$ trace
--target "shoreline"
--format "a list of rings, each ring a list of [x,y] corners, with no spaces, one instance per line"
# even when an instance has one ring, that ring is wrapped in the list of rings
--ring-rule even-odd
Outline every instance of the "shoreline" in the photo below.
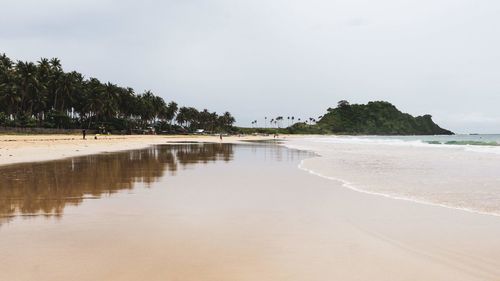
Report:
[[[19,181],[10,182],[28,195],[27,207],[39,206],[43,208],[66,201],[57,220],[48,220],[44,217],[14,218],[2,228],[0,248],[5,254],[0,267],[0,279],[32,280],[35,275],[40,280],[66,280],[78,273],[76,280],[135,280],[139,279],[160,280],[168,275],[184,280],[246,280],[324,280],[325,276],[337,280],[456,280],[495,280],[499,273],[500,222],[497,218],[472,214],[439,207],[405,202],[358,192],[344,187],[339,183],[296,169],[300,161],[314,156],[305,150],[272,145],[251,147],[234,145],[226,160],[205,162],[218,154],[192,153],[193,158],[186,159],[191,168],[183,169],[174,147],[171,159],[149,152],[152,158],[130,157],[117,158],[115,162],[99,161],[79,166],[78,173],[66,177],[40,172],[25,175],[46,175],[38,180],[42,185],[31,190],[18,187]],[[74,194],[93,194],[99,200],[83,200],[75,205]],[[50,165],[45,168],[64,174],[64,169],[72,171],[70,165],[61,163],[57,169]],[[113,185],[122,181],[133,183],[114,189]],[[62,200],[43,200],[60,196]],[[90,269],[82,272],[81,264]],[[116,155],[103,156],[112,160]],[[43,165],[32,165],[38,170]],[[61,188],[51,188],[57,183]],[[36,230],[37,236],[29,235]]]
[[[225,136],[221,142],[218,136],[204,135],[195,136],[175,135],[102,135],[95,139],[89,135],[85,141],[80,135],[0,135],[0,167],[8,165],[16,164],[57,160],[72,157],[80,156],[145,148],[154,145],[178,142],[202,142],[225,143],[237,143],[242,141],[255,140],[268,140],[274,138],[267,136]]]
[[[304,167],[304,160],[314,159],[310,158],[308,159],[302,160],[298,167],[301,170],[313,175],[329,180],[336,182],[345,188],[359,193],[364,194],[382,197],[389,199],[408,202],[416,204],[443,208],[465,212],[471,214],[499,217],[500,219],[500,214],[481,211],[469,208],[457,207],[450,205],[436,203],[429,201],[420,200],[407,197],[391,195],[378,192],[370,191],[355,187],[352,183],[348,181],[343,179],[330,176],[324,175],[311,169]],[[310,151],[313,153],[315,151]]]
[[[361,193],[417,204],[449,209],[484,216],[500,217],[500,212],[489,205],[478,205],[477,201],[459,201],[462,197],[452,200],[442,200],[444,195],[457,196],[452,189],[441,192],[443,176],[453,181],[453,173],[455,166],[448,166],[454,163],[469,163],[466,161],[483,161],[491,164],[486,168],[491,168],[493,161],[498,164],[498,156],[494,153],[487,153],[472,151],[460,146],[422,146],[414,147],[410,144],[402,146],[401,144],[395,145],[388,143],[335,143],[335,147],[330,150],[321,145],[317,147],[311,144],[297,143],[292,143],[285,145],[290,148],[308,151],[318,156],[302,160],[297,168],[306,172],[335,182],[348,189]],[[407,181],[407,173],[401,177],[395,174],[391,169],[410,170],[426,170],[424,174],[420,173],[412,178],[412,183],[424,178],[427,182],[423,187],[423,193],[411,191],[412,184]],[[441,165],[436,167],[428,162],[418,162],[431,156],[429,152],[440,153],[435,162]],[[358,170],[353,174],[355,167],[362,167],[369,164],[370,170]],[[399,159],[411,158],[413,162],[409,161],[399,162]],[[337,163],[338,158],[346,162],[342,164]],[[338,164],[348,168],[341,171]],[[437,171],[445,173],[436,178]],[[397,188],[386,188],[383,186],[392,186],[396,184]],[[418,158],[420,153],[426,153],[424,157]],[[452,147],[454,151],[451,157],[449,152]],[[348,152],[360,149],[356,154]],[[398,179],[388,179],[392,176],[398,176]],[[430,195],[426,192],[435,187]],[[475,183],[467,182],[466,186],[470,186]],[[474,175],[468,177],[474,179]],[[431,177],[428,173],[433,173]]]
[[[273,136],[255,136],[251,135],[241,136],[225,136],[221,142],[218,136],[206,135],[102,135],[96,140],[91,136],[84,140],[78,135],[59,134],[55,135],[0,135],[0,168],[12,165],[60,160],[67,158],[140,149],[146,148],[150,146],[180,142],[215,143],[225,143],[236,144],[246,141],[274,140]],[[297,147],[293,145],[281,144],[287,148],[312,153],[315,157],[303,159],[296,168],[308,173],[337,183],[344,188],[360,193],[417,204],[456,210],[472,214],[487,216],[500,217],[500,214],[477,210],[469,208],[443,204],[408,197],[392,195],[374,191],[366,190],[357,187],[347,180],[321,173],[307,166],[303,163],[318,157],[325,157],[313,148]],[[279,140],[307,138],[311,135],[281,135]]]

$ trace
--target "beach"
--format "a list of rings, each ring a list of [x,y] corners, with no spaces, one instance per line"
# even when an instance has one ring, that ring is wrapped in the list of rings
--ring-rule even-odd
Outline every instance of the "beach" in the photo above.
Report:
[[[3,219],[0,223],[0,280],[215,280],[319,280],[500,280],[500,220],[498,216],[381,196],[382,190],[356,190],[333,178],[349,177],[353,171],[346,168],[337,174],[339,161],[348,167],[359,160],[350,154],[379,158],[392,152],[395,158],[415,149],[374,147],[383,156],[377,156],[370,145],[365,152],[353,144],[336,144],[333,152],[322,150],[300,137],[288,137],[284,145],[264,143],[246,143],[241,141],[263,139],[258,137],[227,137],[221,144],[217,137],[164,137],[158,136],[112,137],[95,140],[72,140],[65,136],[34,137],[2,142],[2,164],[15,164],[3,151],[22,156],[23,164],[7,165],[1,168],[0,204]],[[370,174],[364,174],[357,167],[362,179],[369,179]],[[363,169],[374,168],[370,161]],[[187,144],[201,141],[213,144]],[[29,161],[55,160],[46,162]]]
[[[220,142],[224,143],[228,142],[232,143],[247,140],[256,140],[271,139],[274,137],[256,136],[247,136],[241,137],[235,136],[223,137],[222,142],[218,136],[200,135],[175,135],[171,136],[159,135],[97,135],[97,139],[93,139],[95,135],[87,135],[85,140],[79,135],[0,135],[0,165],[39,161],[54,160],[67,157],[86,155],[107,152],[113,152],[125,150],[144,148],[156,144],[162,144],[170,142],[184,142],[188,141],[203,142]]]

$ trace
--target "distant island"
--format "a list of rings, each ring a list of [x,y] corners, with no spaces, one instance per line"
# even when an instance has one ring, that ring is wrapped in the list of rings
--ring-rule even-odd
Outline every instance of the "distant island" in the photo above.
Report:
[[[246,133],[291,134],[329,134],[352,135],[454,135],[452,131],[442,128],[432,121],[432,115],[426,115],[414,117],[412,115],[402,112],[389,102],[383,101],[373,101],[366,104],[351,104],[345,100],[338,101],[337,108],[328,108],[327,113],[317,118],[310,117],[304,119],[293,116],[284,117],[280,116],[273,118],[264,117],[265,122],[264,126],[257,127],[258,121],[254,120],[251,124],[255,126],[251,128],[238,128],[240,132]],[[282,126],[284,122],[287,126]]]
[[[300,133],[343,134],[383,135],[451,135],[455,133],[442,128],[432,121],[432,115],[426,115],[414,117],[412,115],[402,112],[389,102],[383,101],[375,101],[364,104],[350,104],[347,100],[343,100],[338,103],[337,108],[328,108],[327,113],[320,118],[315,124],[297,123],[287,129],[292,133]]]

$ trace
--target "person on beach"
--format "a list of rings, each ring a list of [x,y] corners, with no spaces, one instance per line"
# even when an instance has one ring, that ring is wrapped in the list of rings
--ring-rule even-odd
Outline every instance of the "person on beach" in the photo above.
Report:
[[[86,131],[84,128],[82,131],[83,138],[85,141],[86,137]]]

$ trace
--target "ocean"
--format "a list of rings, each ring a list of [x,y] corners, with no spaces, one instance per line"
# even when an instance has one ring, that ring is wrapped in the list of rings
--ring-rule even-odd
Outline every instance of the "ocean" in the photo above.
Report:
[[[500,135],[489,135],[420,136],[320,136],[289,140],[286,145],[291,148],[301,149],[314,152],[319,156],[303,160],[298,167],[309,172],[341,183],[346,187],[361,192],[403,200],[485,214],[500,216]]]

